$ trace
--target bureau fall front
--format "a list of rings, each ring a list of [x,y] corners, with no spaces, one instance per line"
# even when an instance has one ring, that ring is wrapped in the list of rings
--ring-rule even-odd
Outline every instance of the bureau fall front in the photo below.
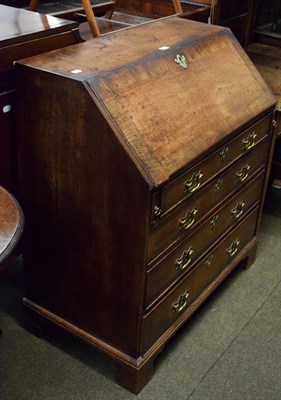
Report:
[[[21,61],[17,65],[19,104],[18,160],[21,200],[26,216],[26,240],[24,250],[24,263],[26,282],[25,306],[41,324],[52,322],[84,339],[116,361],[118,382],[136,394],[151,378],[154,360],[167,342],[229,273],[242,262],[249,266],[255,259],[259,223],[272,149],[272,116],[275,100],[255,68],[228,29],[171,17],[124,30],[92,40]]]

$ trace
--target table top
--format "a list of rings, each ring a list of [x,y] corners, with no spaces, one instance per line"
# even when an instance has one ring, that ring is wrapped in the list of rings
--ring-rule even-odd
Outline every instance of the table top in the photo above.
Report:
[[[65,31],[66,26],[70,29],[72,24],[75,28],[78,23],[71,21],[65,20],[55,17],[49,15],[45,15],[23,9],[14,8],[0,4],[0,48],[9,45],[16,44],[23,41],[23,36],[26,41],[35,37],[41,37],[50,34],[50,30],[54,31],[55,34],[61,31]]]
[[[23,228],[23,216],[20,207],[17,202],[11,194],[2,187],[0,185],[0,264],[9,258],[16,246],[21,236]]]

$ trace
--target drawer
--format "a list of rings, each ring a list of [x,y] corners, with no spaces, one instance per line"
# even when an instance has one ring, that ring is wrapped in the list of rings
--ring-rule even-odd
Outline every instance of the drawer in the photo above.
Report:
[[[236,195],[219,210],[208,218],[208,219],[174,249],[163,258],[158,261],[147,273],[146,288],[146,308],[154,301],[171,285],[189,270],[194,267],[195,262],[218,240],[226,233],[226,231],[239,221],[251,207],[259,201],[260,196],[263,185],[264,173],[260,173],[255,180],[249,184],[240,192]]]
[[[191,310],[192,303],[204,292],[226,266],[237,256],[254,237],[257,217],[258,213],[258,209],[256,209],[245,219],[221,242],[199,263],[197,267],[190,272],[162,301],[143,318],[143,343],[142,348],[144,353],[176,322],[178,318],[184,315],[188,315]]]
[[[252,149],[268,134],[271,126],[272,117],[271,114],[250,127],[237,136],[224,146],[222,146],[208,157],[204,159],[179,177],[163,188],[161,194],[161,215],[163,215],[180,202],[194,193],[209,182],[214,177],[220,173],[225,168]]]
[[[188,200],[176,211],[167,218],[162,220],[159,225],[155,225],[152,229],[149,242],[149,261],[153,260],[158,254],[174,242],[183,237],[200,222],[202,218],[227,197],[244,184],[249,181],[258,170],[266,164],[270,142],[267,140],[261,143],[251,152],[247,156],[240,159],[232,166],[222,173],[214,180],[209,183],[204,189]],[[180,221],[184,222],[182,225]]]

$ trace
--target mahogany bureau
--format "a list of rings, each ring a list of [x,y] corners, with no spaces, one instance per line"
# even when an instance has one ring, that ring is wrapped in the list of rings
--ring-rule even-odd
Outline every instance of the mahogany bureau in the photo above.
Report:
[[[19,172],[21,201],[26,217],[26,241],[24,251],[26,286],[24,305],[34,319],[41,324],[54,323],[77,335],[108,355],[117,363],[117,381],[136,394],[152,376],[154,360],[170,338],[229,273],[243,260],[248,266],[254,261],[262,206],[272,152],[272,116],[275,100],[259,74],[234,37],[228,29],[172,17],[114,33],[97,39],[20,61],[16,65],[19,95]]]

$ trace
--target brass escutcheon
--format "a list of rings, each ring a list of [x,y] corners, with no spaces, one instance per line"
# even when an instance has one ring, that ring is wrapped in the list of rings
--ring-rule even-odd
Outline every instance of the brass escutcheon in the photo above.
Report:
[[[179,229],[183,229],[187,230],[188,229],[194,224],[195,220],[195,216],[198,211],[196,208],[191,209],[193,210],[187,212],[184,217],[182,217],[179,221]]]
[[[226,157],[227,153],[229,149],[227,146],[223,148],[219,154],[221,160],[224,161]]]
[[[178,313],[182,311],[185,307],[187,303],[187,301],[186,301],[189,295],[188,291],[185,291],[184,293],[180,295],[178,299],[172,306],[172,311],[174,312],[178,312]]]
[[[238,240],[237,238],[226,251],[227,257],[232,257],[237,253],[240,242],[239,238]]]
[[[237,219],[243,214],[245,205],[245,202],[241,201],[242,202],[237,203],[236,207],[231,210],[231,217]]]
[[[187,64],[186,59],[184,55],[180,55],[178,54],[175,59],[174,61],[178,64],[183,68],[185,69],[187,68]]]
[[[223,179],[219,178],[221,179],[218,179],[215,185],[215,192],[218,192],[219,191],[221,186],[223,182]]]
[[[206,259],[205,264],[208,266],[210,266],[214,257],[214,255],[212,254]]]
[[[241,170],[240,171],[236,173],[237,179],[240,183],[242,183],[247,179],[249,175],[249,171],[251,168],[252,167],[248,164],[244,166],[243,166]]]
[[[176,260],[176,267],[177,271],[179,269],[182,271],[186,269],[191,262],[191,256],[193,253],[193,249],[190,247],[189,249],[184,251],[179,259]]]
[[[245,150],[249,150],[250,149],[256,144],[255,141],[257,135],[254,130],[253,132],[249,134],[246,138],[243,139],[242,144],[243,142],[243,147]]]
[[[193,193],[194,191],[198,189],[201,184],[201,180],[203,176],[202,170],[197,172],[193,173],[190,179],[189,179],[184,182],[184,186],[185,192],[188,191],[189,193]]]
[[[216,226],[219,216],[217,215],[216,215],[212,217],[210,221],[211,230],[212,228],[213,230]]]

